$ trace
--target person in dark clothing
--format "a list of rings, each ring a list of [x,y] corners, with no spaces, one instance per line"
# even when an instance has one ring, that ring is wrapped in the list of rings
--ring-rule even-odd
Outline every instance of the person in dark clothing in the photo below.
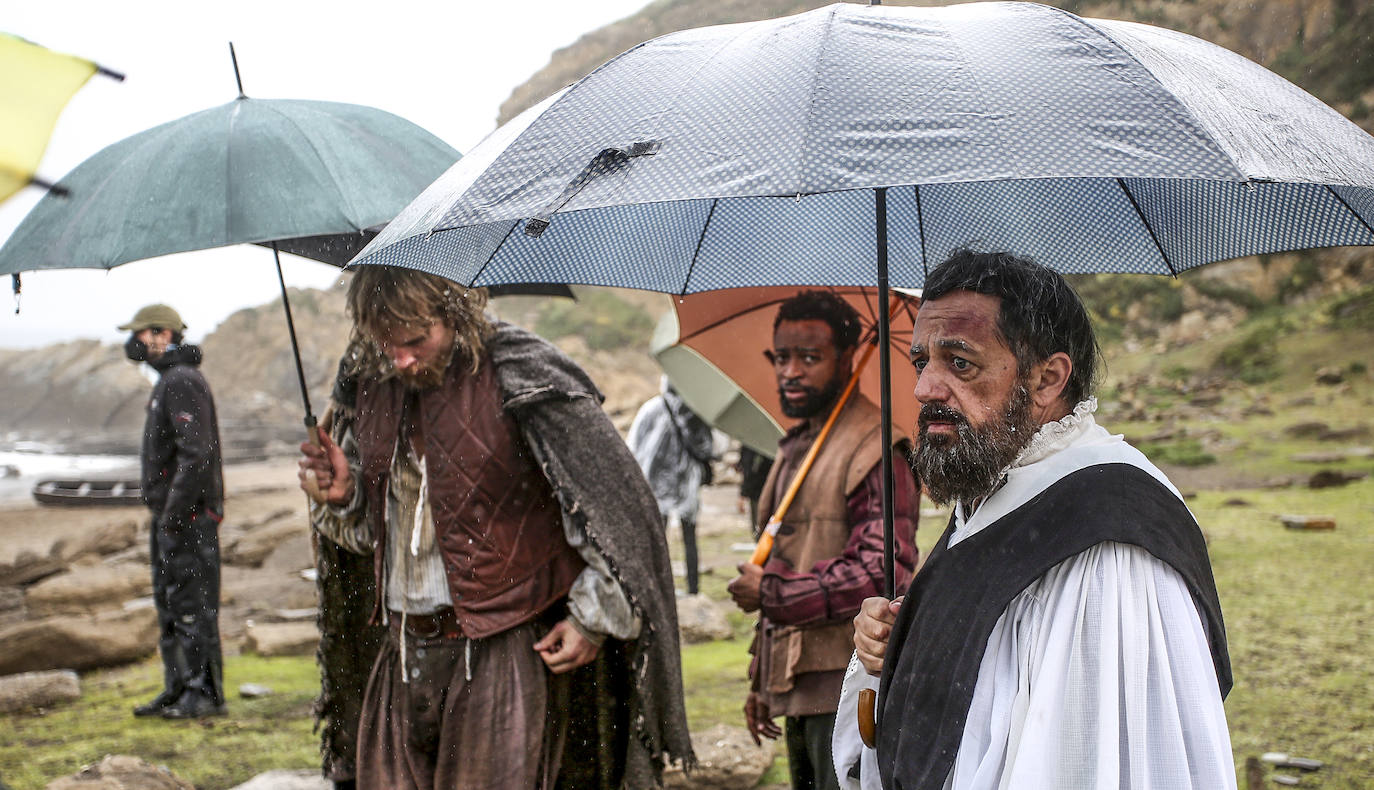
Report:
[[[740,450],[739,459],[736,467],[740,474],[739,497],[748,503],[750,522],[756,540],[759,536],[758,503],[772,465],[772,458],[744,444]]]
[[[147,363],[160,374],[148,403],[142,446],[142,499],[151,511],[150,552],[154,598],[159,624],[159,647],[164,669],[164,689],[155,699],[134,708],[134,716],[184,719],[225,714],[225,700],[222,688],[222,660],[218,626],[219,567],[218,527],[223,515],[223,486],[220,445],[215,406],[209,386],[200,370],[201,349],[181,343],[185,325],[176,310],[156,303],[140,309],[131,321],[118,328],[132,332],[124,348],[130,361]]]

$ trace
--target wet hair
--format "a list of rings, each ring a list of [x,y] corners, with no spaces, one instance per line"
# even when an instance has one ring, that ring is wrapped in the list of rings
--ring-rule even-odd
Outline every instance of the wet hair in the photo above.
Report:
[[[858,345],[861,329],[859,314],[849,303],[832,292],[823,290],[805,290],[786,300],[780,305],[774,324],[774,332],[783,321],[822,320],[830,326],[836,347],[842,352]]]
[[[1073,366],[1062,396],[1071,406],[1091,396],[1096,385],[1100,352],[1088,314],[1080,298],[1062,275],[1034,261],[1005,252],[978,252],[964,246],[953,251],[947,259],[927,274],[922,301],[931,302],[953,291],[962,290],[999,297],[1000,305],[997,326],[1003,340],[1017,358],[1020,375],[1028,373],[1032,365],[1060,352],[1067,354]]]
[[[485,289],[465,287],[445,278],[408,268],[376,265],[360,266],[353,275],[348,287],[347,306],[358,336],[372,342],[396,328],[422,328],[441,320],[455,332],[455,350],[476,370],[492,326],[483,313],[488,299]]]

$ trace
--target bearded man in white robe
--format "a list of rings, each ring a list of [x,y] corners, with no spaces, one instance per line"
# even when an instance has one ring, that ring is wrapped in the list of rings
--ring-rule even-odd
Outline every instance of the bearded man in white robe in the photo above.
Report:
[[[1223,622],[1203,536],[1177,490],[1145,456],[1095,423],[1092,390],[1098,353],[1087,311],[1066,281],[1055,272],[1014,255],[962,250],[928,274],[910,356],[919,376],[914,395],[922,405],[912,463],[933,502],[954,505],[950,523],[902,599],[869,598],[856,618],[855,650],[837,717],[833,748],[837,773],[848,787],[914,790],[1033,790],[1055,788],[1236,788],[1236,776],[1222,701],[1232,685]],[[861,688],[878,690],[876,749],[861,744],[855,710]]]

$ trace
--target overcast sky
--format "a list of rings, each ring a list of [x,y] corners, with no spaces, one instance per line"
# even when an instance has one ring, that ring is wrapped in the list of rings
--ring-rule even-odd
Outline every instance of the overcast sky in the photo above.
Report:
[[[155,125],[232,100],[237,94],[227,43],[234,42],[247,96],[340,101],[376,106],[413,121],[465,153],[494,127],[499,106],[515,87],[548,62],[552,51],[575,41],[580,35],[637,12],[648,0],[374,1],[237,0],[215,3],[156,0],[7,2],[0,29],[50,48],[88,58],[128,76],[122,83],[95,75],[62,112],[39,174],[53,181],[106,145]],[[234,310],[271,301],[279,291],[270,251],[242,245],[131,263],[109,271],[81,270],[25,273],[19,315],[7,280],[0,282],[0,347],[29,347],[78,338],[123,339],[115,327],[148,301],[167,301],[182,313],[191,340],[198,340]],[[338,270],[291,256],[282,256],[288,285],[322,287],[333,281]],[[6,238],[42,194],[30,187],[0,205],[0,240]]]

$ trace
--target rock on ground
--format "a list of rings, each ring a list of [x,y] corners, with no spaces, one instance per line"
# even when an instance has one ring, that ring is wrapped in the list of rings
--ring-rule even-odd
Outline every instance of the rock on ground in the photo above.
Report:
[[[678,618],[681,642],[687,644],[721,640],[733,638],[733,631],[721,607],[703,594],[685,596],[677,600]]]
[[[664,780],[666,788],[701,788],[709,790],[725,790],[754,788],[773,761],[775,745],[773,741],[765,740],[762,746],[755,746],[745,729],[724,724],[718,724],[710,729],[692,734],[693,748],[700,766],[687,777],[678,765],[665,770]]]
[[[180,778],[163,766],[156,766],[136,757],[121,755],[107,755],[98,763],[84,768],[75,775],[54,780],[46,786],[47,790],[195,790],[194,785]]]
[[[51,669],[70,669],[81,670],[122,664],[137,660],[154,653],[157,643],[157,625],[155,611],[146,608],[129,611],[119,610],[84,616],[60,616],[24,622],[0,629],[0,675]]]
[[[290,622],[288,623],[253,623],[246,626],[243,650],[262,656],[313,655],[319,642],[319,633],[315,623]]]
[[[45,579],[26,590],[26,605],[30,617],[89,614],[117,607],[124,601],[149,595],[152,591],[151,572],[147,566],[128,563],[109,565],[96,563],[76,565],[70,571]]]
[[[331,790],[332,784],[323,778],[318,769],[303,769],[299,770],[273,770],[256,776],[249,781],[231,788],[231,790]]]
[[[0,714],[35,708],[43,708],[78,699],[81,693],[79,679],[75,672],[68,670],[53,670],[0,676]]]
[[[279,545],[295,536],[308,536],[309,527],[302,518],[295,518],[288,515],[245,532],[242,536],[225,547],[223,559],[224,564],[258,567]]]

